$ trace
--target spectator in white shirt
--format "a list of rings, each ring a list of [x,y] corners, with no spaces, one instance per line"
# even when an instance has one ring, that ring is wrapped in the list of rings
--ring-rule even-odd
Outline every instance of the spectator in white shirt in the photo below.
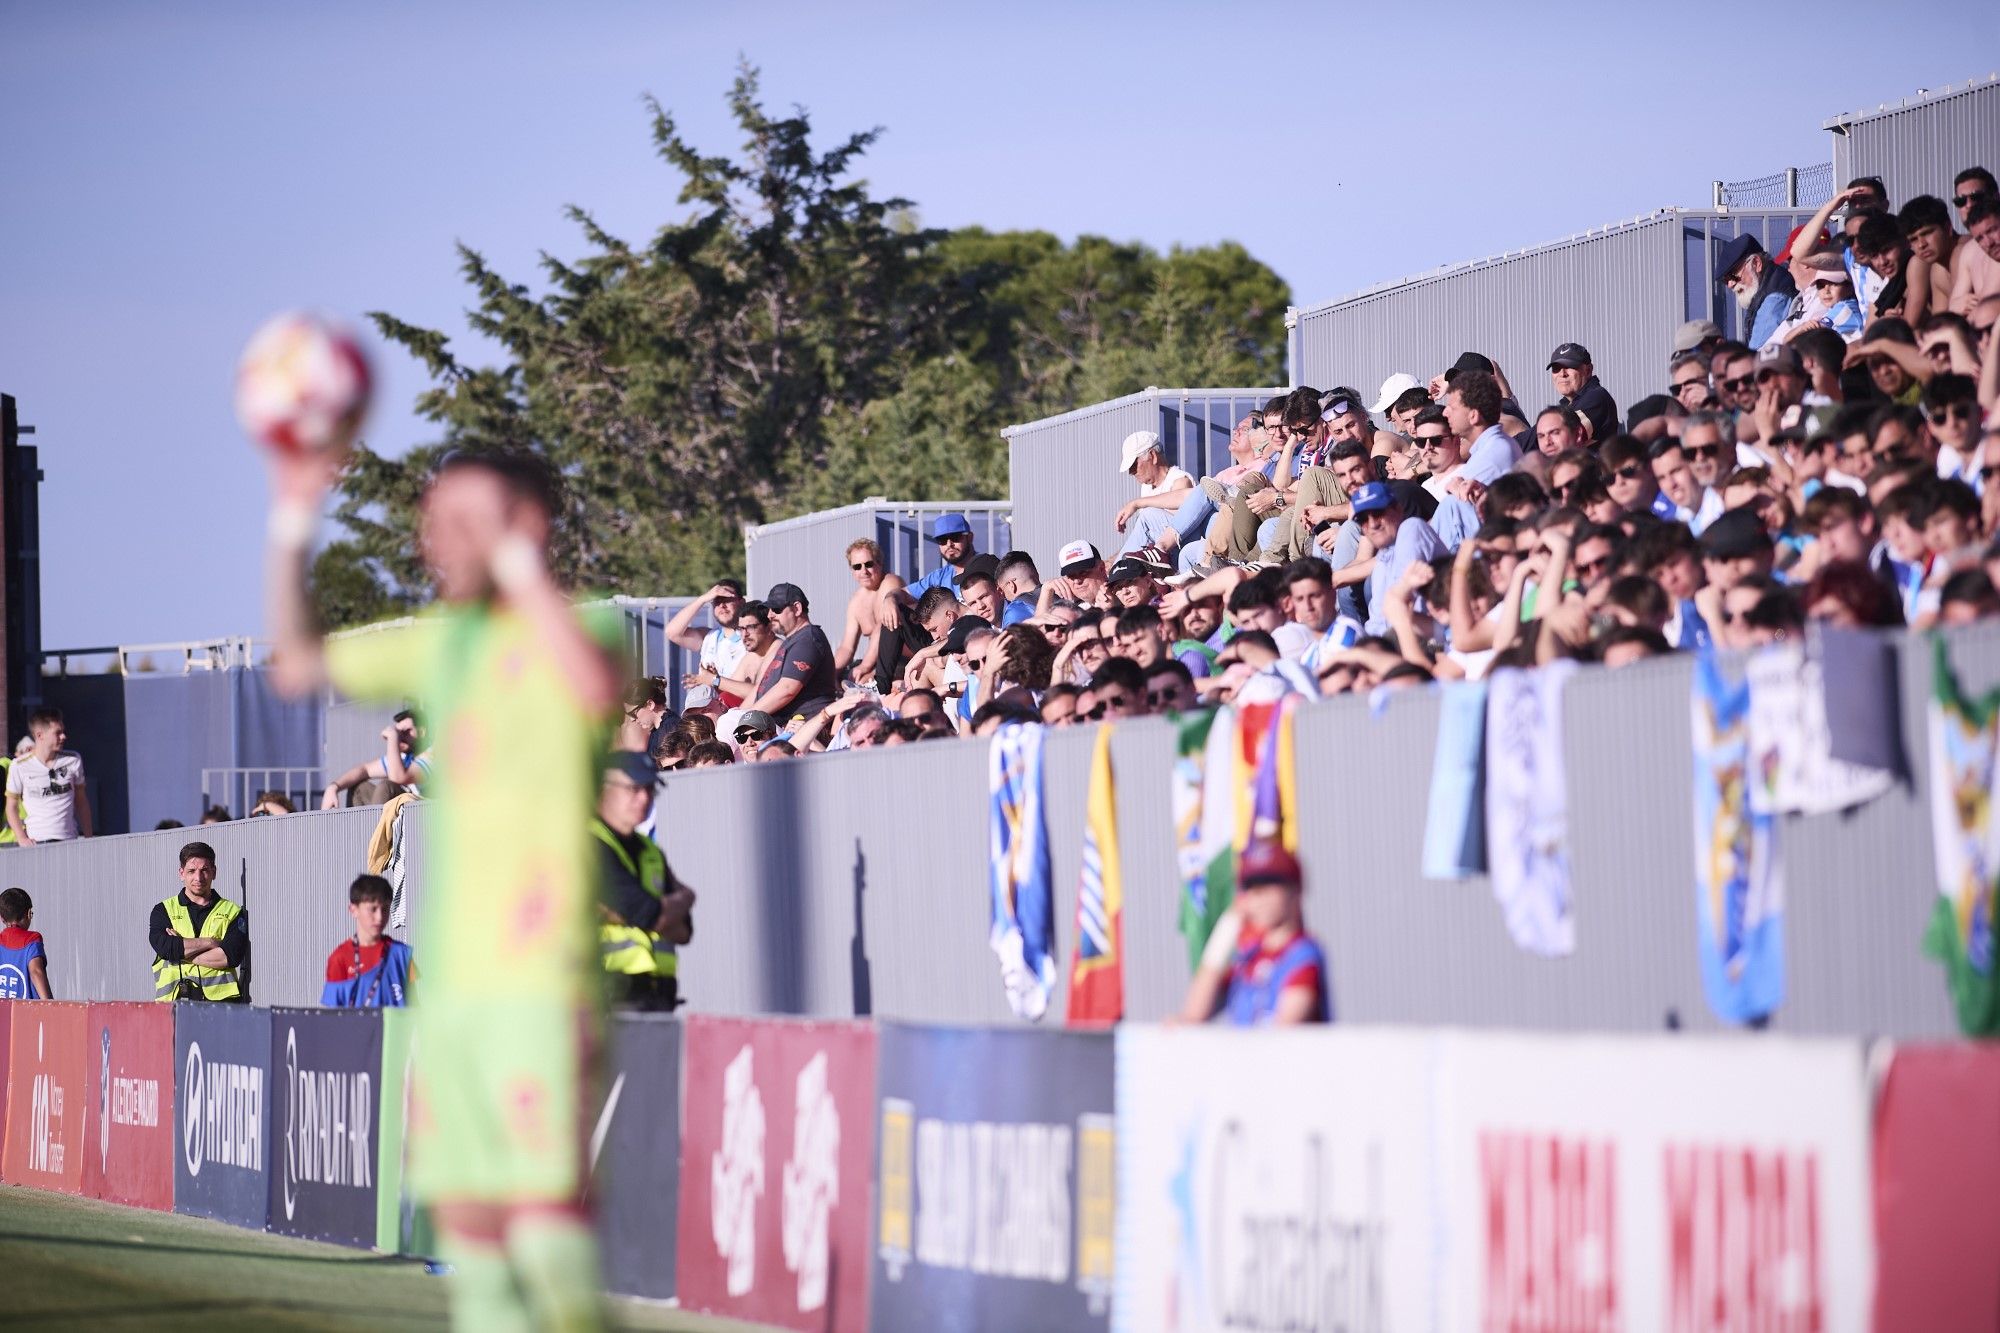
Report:
[[[20,846],[92,836],[93,830],[82,758],[75,752],[62,748],[67,738],[61,710],[41,707],[29,716],[29,733],[34,745],[29,753],[16,759],[7,772],[6,819]]]
[[[748,651],[736,620],[744,604],[742,584],[737,580],[726,577],[675,614],[664,628],[665,637],[680,648],[698,652],[700,668],[716,677],[731,677]],[[717,628],[705,631],[693,628],[693,622],[704,607],[708,608]],[[684,684],[714,683],[698,681],[690,677]]]
[[[1194,485],[1193,478],[1182,468],[1164,463],[1162,438],[1154,431],[1140,430],[1127,434],[1121,447],[1119,471],[1133,477],[1139,482],[1140,495],[1122,506],[1115,517],[1115,528],[1126,537],[1119,554],[1130,554],[1155,543],[1170,525],[1169,520]]]

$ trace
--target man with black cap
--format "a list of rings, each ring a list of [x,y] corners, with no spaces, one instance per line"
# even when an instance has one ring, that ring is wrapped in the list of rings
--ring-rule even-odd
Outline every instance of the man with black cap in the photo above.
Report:
[[[1617,433],[1619,417],[1616,403],[1595,374],[1590,352],[1576,342],[1566,342],[1556,347],[1550,356],[1548,367],[1561,404],[1572,408],[1589,423],[1592,443],[1601,443]]]
[[[809,620],[809,604],[803,590],[791,583],[778,583],[764,599],[774,628],[782,637],[773,648],[758,684],[758,693],[745,710],[768,713],[773,719],[809,718],[834,701],[840,690],[832,647],[823,631]]]
[[[659,844],[637,831],[652,809],[656,775],[647,757],[623,750],[606,756],[597,813],[590,822],[590,832],[599,845],[600,881],[599,943],[611,1003],[646,1010],[671,1011],[678,1002],[676,947],[692,939],[695,892],[673,878]]]
[[[1719,595],[1754,576],[1768,576],[1772,570],[1774,558],[1773,540],[1766,522],[1753,506],[1745,506],[1725,511],[1708,525],[1699,538],[1707,587]]]
[[[1728,287],[1737,300],[1746,332],[1745,341],[1754,352],[1770,339],[1788,315],[1797,287],[1788,270],[1772,261],[1754,235],[1739,235],[1721,247],[1716,263],[1715,279]]]
[[[1156,568],[1144,561],[1129,556],[1116,561],[1107,572],[1106,581],[1112,597],[1120,608],[1128,609],[1132,607],[1151,604],[1157,600],[1160,590],[1155,578]]]

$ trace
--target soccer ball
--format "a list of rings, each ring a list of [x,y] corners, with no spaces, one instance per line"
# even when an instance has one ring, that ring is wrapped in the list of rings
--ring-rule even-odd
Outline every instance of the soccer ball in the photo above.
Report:
[[[343,454],[350,445],[369,403],[370,373],[357,336],[342,323],[312,312],[293,311],[274,317],[254,334],[238,362],[234,405],[244,430],[264,447],[286,454]]]

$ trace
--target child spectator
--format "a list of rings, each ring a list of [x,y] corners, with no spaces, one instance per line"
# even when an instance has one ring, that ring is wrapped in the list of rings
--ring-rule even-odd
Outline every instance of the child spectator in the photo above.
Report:
[[[33,906],[30,896],[19,887],[11,887],[0,893],[0,999],[54,999],[53,992],[48,978],[45,948],[40,934],[32,930]]]
[[[355,879],[349,890],[349,911],[355,923],[355,934],[335,947],[329,957],[321,1003],[324,1007],[404,1007],[408,1002],[408,988],[414,976],[413,953],[409,946],[383,933],[392,900],[392,888],[386,878],[366,873]]]

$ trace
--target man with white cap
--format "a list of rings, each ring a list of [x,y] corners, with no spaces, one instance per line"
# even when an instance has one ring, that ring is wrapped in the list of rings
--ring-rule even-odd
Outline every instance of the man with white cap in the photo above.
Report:
[[[1138,480],[1140,495],[1120,508],[1115,519],[1116,529],[1127,536],[1120,554],[1128,554],[1155,543],[1168,524],[1169,517],[1187,497],[1186,493],[1195,485],[1192,477],[1182,468],[1164,463],[1162,437],[1150,430],[1136,430],[1126,436],[1121,447],[1119,471]]]

